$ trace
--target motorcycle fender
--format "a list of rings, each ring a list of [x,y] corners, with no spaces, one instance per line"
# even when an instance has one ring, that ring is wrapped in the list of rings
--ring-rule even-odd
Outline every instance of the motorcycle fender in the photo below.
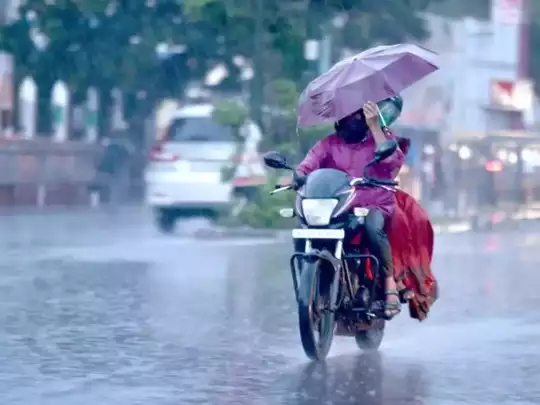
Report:
[[[338,309],[338,305],[337,301],[339,289],[340,279],[340,274],[342,266],[342,261],[338,259],[331,253],[326,249],[321,251],[319,250],[314,250],[310,251],[307,255],[321,259],[330,262],[334,270],[334,277],[332,285],[331,296],[331,310],[335,311]]]

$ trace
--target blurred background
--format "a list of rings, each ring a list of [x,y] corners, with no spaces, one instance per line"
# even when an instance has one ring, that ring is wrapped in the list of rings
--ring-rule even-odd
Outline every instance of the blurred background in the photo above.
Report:
[[[109,201],[136,203],[146,201],[154,210],[158,227],[170,231],[178,217],[195,214],[216,218],[226,216],[242,217],[268,180],[260,161],[260,152],[278,148],[298,160],[313,143],[331,130],[331,126],[297,132],[294,112],[299,93],[310,80],[340,59],[375,45],[402,42],[419,43],[440,53],[442,69],[404,93],[405,109],[394,129],[414,142],[400,177],[402,187],[418,198],[434,217],[469,218],[481,213],[512,215],[540,204],[540,167],[539,105],[536,91],[540,66],[540,4],[529,0],[352,1],[348,0],[135,0],[129,1],[5,0],[1,1],[0,58],[0,128],[0,206],[93,206]],[[265,226],[274,221],[264,212],[251,212],[243,222]]]
[[[1,405],[190,404],[231,405],[333,404],[398,405],[538,405],[540,396],[539,232],[538,221],[521,221],[485,232],[454,233],[440,224],[494,222],[507,218],[533,217],[540,204],[540,0],[0,0],[0,355],[0,401]],[[361,352],[351,339],[336,337],[327,364],[307,365],[298,337],[297,312],[288,264],[291,248],[290,233],[247,228],[286,228],[277,211],[292,204],[292,192],[268,196],[275,183],[288,180],[262,167],[261,152],[282,150],[295,164],[316,141],[333,130],[331,125],[297,131],[295,105],[305,84],[339,60],[376,44],[419,43],[440,53],[441,69],[405,92],[404,111],[392,129],[412,139],[412,147],[400,176],[401,186],[420,200],[438,226],[433,267],[442,293],[425,323],[412,322],[406,311],[390,323],[380,353]]]

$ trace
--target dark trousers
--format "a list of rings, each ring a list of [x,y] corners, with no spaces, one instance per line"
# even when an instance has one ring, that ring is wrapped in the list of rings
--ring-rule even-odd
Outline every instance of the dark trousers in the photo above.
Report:
[[[390,245],[388,237],[384,229],[385,223],[385,219],[383,215],[379,210],[371,209],[368,214],[365,221],[365,233],[370,251],[373,255],[379,259],[380,267],[383,274],[387,277],[393,276],[393,265]]]
[[[379,210],[375,209],[371,209],[366,217],[364,225],[365,232],[365,236],[367,240],[367,246],[373,255],[378,258],[380,264],[380,268],[385,277],[390,277],[393,273],[393,265],[390,245],[388,237],[384,230],[385,222],[385,218]],[[297,239],[294,242],[294,248],[296,252],[303,252],[305,249],[305,240]]]

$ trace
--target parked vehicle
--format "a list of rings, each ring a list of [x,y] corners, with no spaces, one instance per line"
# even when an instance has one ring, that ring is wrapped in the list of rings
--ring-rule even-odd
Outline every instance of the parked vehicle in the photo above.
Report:
[[[232,128],[215,121],[213,117],[214,108],[212,104],[195,104],[181,107],[174,115],[164,137],[157,143],[150,153],[150,160],[145,173],[146,191],[146,202],[154,210],[156,225],[163,232],[172,232],[178,218],[190,216],[202,216],[215,219],[222,213],[230,213],[232,209],[237,211],[239,207],[233,207],[234,204],[244,204],[246,189],[257,184],[241,183],[236,184],[224,175],[224,170],[235,160],[245,158],[237,155],[237,142]]]

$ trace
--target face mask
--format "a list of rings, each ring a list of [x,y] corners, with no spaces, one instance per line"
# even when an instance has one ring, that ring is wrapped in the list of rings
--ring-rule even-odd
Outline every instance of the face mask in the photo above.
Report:
[[[346,142],[353,143],[360,142],[365,139],[368,133],[368,128],[366,123],[364,119],[353,116],[349,116],[339,121],[336,126],[337,134],[343,138]]]

